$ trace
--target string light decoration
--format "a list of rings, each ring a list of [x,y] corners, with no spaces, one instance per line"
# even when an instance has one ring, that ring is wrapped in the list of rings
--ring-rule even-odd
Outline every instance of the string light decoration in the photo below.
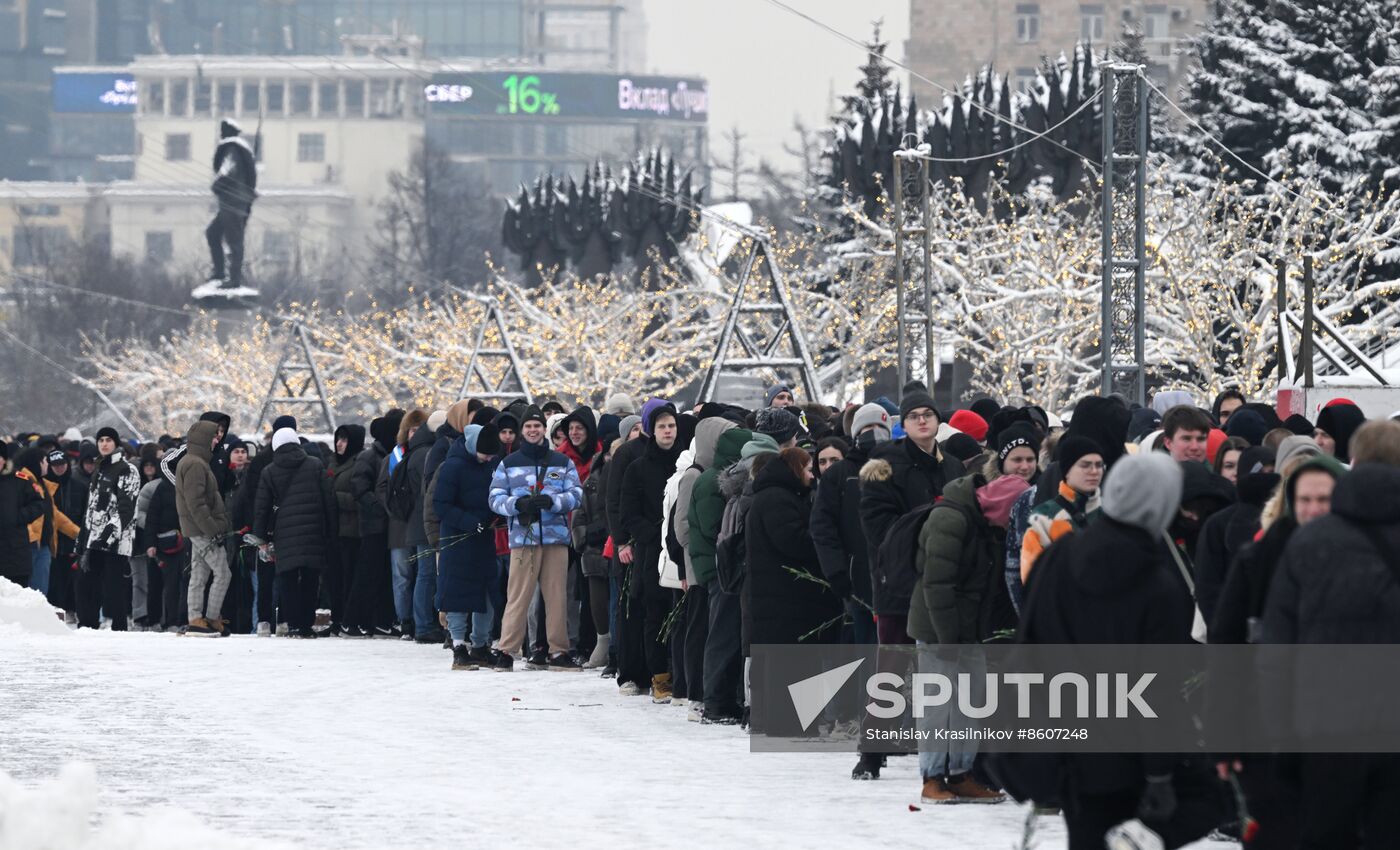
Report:
[[[1399,281],[1369,279],[1378,262],[1393,262],[1400,242],[1400,197],[1330,195],[1298,176],[1252,197],[1228,182],[1184,187],[1162,165],[1149,173],[1147,207],[1147,375],[1155,388],[1191,388],[1203,397],[1229,385],[1263,398],[1275,383],[1275,262],[1282,257],[1296,270],[1305,252],[1314,257],[1316,311],[1359,344],[1380,339],[1400,322]],[[939,185],[932,195],[935,330],[940,350],[968,364],[970,390],[1064,410],[1076,397],[1098,390],[1100,239],[1097,205],[1088,194],[1058,201],[1048,190],[1014,195],[993,184],[991,210],[1016,206],[1010,217],[985,212],[956,186]],[[732,297],[735,273],[723,262],[704,268],[671,266],[648,292],[615,278],[563,276],[556,282],[529,287],[494,265],[477,294],[496,301],[536,397],[599,405],[610,393],[674,396],[697,385],[711,358]],[[477,298],[449,292],[391,309],[375,304],[354,316],[313,305],[288,310],[311,330],[329,397],[342,418],[362,421],[392,405],[441,409],[453,402],[484,310]],[[859,399],[870,376],[895,362],[892,224],[886,209],[871,217],[857,198],[841,211],[857,235],[835,244],[819,226],[802,233],[769,236],[772,257],[785,275],[829,403]],[[261,318],[234,325],[206,315],[158,343],[89,341],[87,357],[94,380],[146,432],[182,433],[204,409],[224,409],[239,425],[254,420],[283,345],[276,326]],[[700,232],[681,255],[705,254],[707,236]],[[1289,279],[1290,304],[1301,300],[1301,280]],[[742,241],[728,256],[746,256]],[[488,329],[486,345],[500,343]]]

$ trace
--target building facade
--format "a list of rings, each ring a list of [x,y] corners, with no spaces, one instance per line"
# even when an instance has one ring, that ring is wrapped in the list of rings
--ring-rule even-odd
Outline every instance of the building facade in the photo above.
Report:
[[[1030,84],[1043,58],[1069,53],[1080,39],[1100,46],[1120,41],[1126,27],[1142,33],[1152,77],[1173,93],[1189,63],[1183,51],[1186,40],[1197,34],[1209,17],[1210,0],[1175,0],[1166,3],[1137,0],[981,0],[974,14],[962,0],[911,0],[911,34],[905,45],[905,61],[920,74],[949,89],[958,89],[965,79],[989,63],[1010,78],[1014,89]],[[917,78],[912,81],[913,90],[923,103],[941,102],[943,91]]]

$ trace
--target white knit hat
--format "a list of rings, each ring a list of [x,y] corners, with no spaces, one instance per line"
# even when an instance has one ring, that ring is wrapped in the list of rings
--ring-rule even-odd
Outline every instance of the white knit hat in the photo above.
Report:
[[[429,431],[435,434],[447,420],[447,412],[444,410],[435,410],[428,418],[426,424]]]
[[[299,444],[299,438],[295,430],[291,428],[282,428],[274,432],[272,439],[272,449],[275,451],[284,445]]]

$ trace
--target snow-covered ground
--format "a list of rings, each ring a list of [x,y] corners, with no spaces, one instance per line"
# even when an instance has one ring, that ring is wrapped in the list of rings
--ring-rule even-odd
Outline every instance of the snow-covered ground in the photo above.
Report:
[[[910,809],[920,790],[914,758],[894,758],[880,782],[850,781],[853,755],[751,753],[742,730],[687,723],[685,709],[618,695],[615,685],[590,673],[450,671],[447,651],[403,642],[257,638],[199,639],[158,634],[91,632],[55,635],[0,628],[0,766],[15,782],[0,781],[0,849],[157,847],[157,842],[6,844],[4,821],[43,798],[70,798],[79,824],[95,809],[100,830],[148,828],[172,837],[195,819],[224,837],[169,845],[263,850],[267,838],[298,848],[414,848],[458,844],[482,847],[560,846],[614,848],[642,846],[928,846],[1005,850],[1019,846],[1025,809],[1015,804]],[[41,783],[73,761],[96,769],[95,802],[83,808],[83,768],[72,768],[62,782]],[[1036,848],[1064,847],[1064,832],[1059,818],[1039,818]]]

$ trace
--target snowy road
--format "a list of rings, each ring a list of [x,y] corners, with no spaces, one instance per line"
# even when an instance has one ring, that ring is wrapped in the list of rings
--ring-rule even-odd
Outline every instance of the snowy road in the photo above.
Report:
[[[928,846],[1003,850],[1019,846],[1024,809],[1014,804],[909,810],[919,791],[915,759],[894,759],[879,782],[856,783],[847,778],[854,756],[752,754],[740,729],[687,723],[684,709],[618,695],[614,684],[589,673],[451,671],[445,650],[399,642],[236,638],[207,640],[152,634],[79,633],[48,637],[0,628],[0,768],[25,783],[49,776],[65,761],[84,761],[97,766],[102,812],[138,812],[157,805],[176,805],[227,834],[280,839],[302,849],[437,847],[450,840],[483,847],[752,846],[757,838],[787,847]],[[1063,847],[1063,828],[1058,818],[1040,818],[1036,847]]]

